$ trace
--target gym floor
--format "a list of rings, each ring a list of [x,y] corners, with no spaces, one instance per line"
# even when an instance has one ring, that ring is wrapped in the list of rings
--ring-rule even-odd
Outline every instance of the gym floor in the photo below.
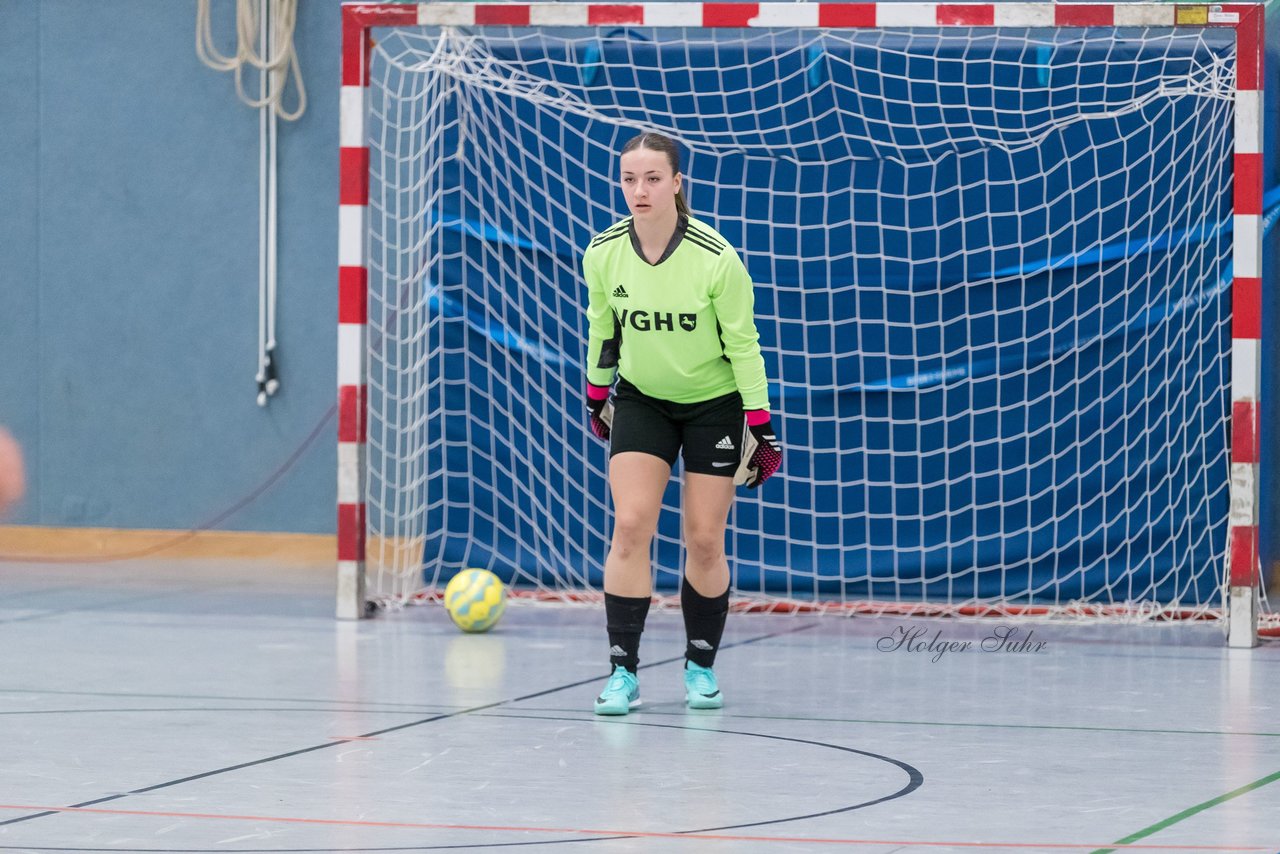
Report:
[[[492,633],[464,636],[437,605],[412,608],[355,624],[334,620],[331,569],[192,559],[73,565],[0,564],[0,851],[235,852],[497,850],[620,852],[1280,851],[1280,643],[1231,652],[1217,626],[1060,625],[884,618],[731,615],[717,669],[727,706],[711,713],[685,709],[680,668],[684,632],[678,612],[652,612],[641,652],[642,707],[622,719],[597,718],[591,704],[608,671],[602,612],[593,607],[513,604]]]

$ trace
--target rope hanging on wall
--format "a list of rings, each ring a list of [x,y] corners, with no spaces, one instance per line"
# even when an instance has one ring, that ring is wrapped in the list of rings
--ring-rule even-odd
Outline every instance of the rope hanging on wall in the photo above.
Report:
[[[278,248],[277,226],[278,216],[277,119],[297,120],[306,109],[306,96],[294,43],[298,7],[297,0],[236,0],[237,49],[233,56],[223,55],[214,47],[212,33],[211,0],[197,0],[196,49],[200,60],[215,70],[235,72],[237,93],[242,101],[259,111],[259,291],[258,352],[255,378],[258,405],[263,408],[280,387],[276,331]],[[249,97],[244,90],[243,77],[246,65],[258,69],[258,98]],[[297,103],[291,112],[283,107],[283,95],[291,76],[296,81]]]
[[[233,56],[222,55],[213,44],[212,29],[211,0],[197,0],[196,52],[201,61],[215,70],[235,72],[237,92],[241,100],[252,107],[271,106],[278,116],[288,121],[296,120],[305,112],[306,94],[293,39],[297,20],[297,0],[266,0],[271,24],[271,42],[266,50],[255,51],[255,43],[261,43],[263,23],[260,0],[236,0],[237,49]],[[244,90],[243,79],[244,65],[251,65],[269,76],[271,82],[265,97],[252,98]],[[293,111],[284,109],[283,95],[291,76],[295,82],[297,101]]]

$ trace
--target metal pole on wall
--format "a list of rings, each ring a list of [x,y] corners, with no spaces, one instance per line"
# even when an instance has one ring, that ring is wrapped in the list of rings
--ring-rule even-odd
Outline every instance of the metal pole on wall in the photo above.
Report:
[[[274,355],[276,345],[275,326],[277,291],[277,119],[273,95],[278,89],[279,73],[274,66],[275,20],[269,0],[259,0],[259,14],[260,54],[266,66],[260,70],[259,109],[260,154],[259,162],[259,349],[256,379],[258,388],[257,403],[263,408],[280,387]]]
[[[298,0],[236,0],[237,49],[234,55],[224,56],[213,45],[210,0],[197,0],[196,51],[201,60],[215,70],[235,71],[237,92],[243,101],[259,110],[259,290],[258,349],[256,366],[257,402],[263,408],[279,388],[276,329],[278,281],[278,121],[281,117],[291,122],[300,117],[306,109],[306,94],[293,41],[297,20]],[[258,98],[245,95],[242,76],[246,63],[259,69]],[[283,109],[283,95],[292,73],[297,90],[297,104],[292,112]],[[253,45],[255,34],[257,43],[256,53]]]

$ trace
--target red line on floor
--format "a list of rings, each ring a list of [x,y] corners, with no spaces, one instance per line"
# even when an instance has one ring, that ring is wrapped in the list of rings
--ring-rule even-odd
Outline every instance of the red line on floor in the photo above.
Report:
[[[549,833],[591,836],[624,836],[645,838],[692,839],[741,842],[771,842],[854,845],[903,845],[997,849],[1051,849],[1056,850],[1095,849],[1232,852],[1275,851],[1280,849],[1280,842],[1258,847],[1213,844],[1199,845],[1087,843],[930,841],[903,839],[872,839],[778,836],[773,837],[706,833],[671,833],[617,829],[455,824],[451,823],[396,822],[291,817],[113,809],[106,808],[0,804],[0,810],[94,814],[167,818],[181,818],[286,823],[329,826],[480,831],[520,833]]]

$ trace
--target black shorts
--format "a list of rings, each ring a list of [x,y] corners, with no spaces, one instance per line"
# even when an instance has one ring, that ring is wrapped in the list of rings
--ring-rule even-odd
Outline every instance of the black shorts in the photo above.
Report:
[[[614,410],[610,436],[610,456],[625,452],[640,452],[659,457],[673,467],[682,450],[686,472],[733,477],[739,463],[746,420],[740,395],[737,391],[705,401],[683,404],[647,396],[624,378],[619,377],[613,400]]]

